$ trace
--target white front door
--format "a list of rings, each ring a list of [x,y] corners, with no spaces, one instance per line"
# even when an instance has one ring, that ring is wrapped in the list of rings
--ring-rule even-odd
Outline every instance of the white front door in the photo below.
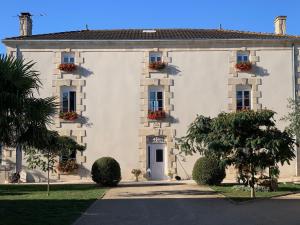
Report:
[[[148,165],[150,166],[151,174],[151,179],[157,180],[161,180],[166,178],[165,173],[165,145],[163,144],[152,144],[148,145]]]

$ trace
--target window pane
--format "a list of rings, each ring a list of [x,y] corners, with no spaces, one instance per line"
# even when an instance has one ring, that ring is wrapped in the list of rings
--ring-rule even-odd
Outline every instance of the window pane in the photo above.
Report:
[[[241,91],[237,91],[236,96],[238,99],[242,99],[243,95],[243,92]]]
[[[163,150],[161,149],[157,149],[156,152],[156,162],[163,162]]]
[[[163,92],[157,92],[157,98],[158,100],[163,99]]]
[[[63,94],[62,109],[63,112],[68,112],[69,111],[69,107],[68,104],[69,106],[68,92],[64,92]]]
[[[74,57],[70,57],[69,60],[70,63],[74,63]]]
[[[159,110],[163,110],[163,100],[158,100],[158,108]]]
[[[244,91],[244,98],[249,98],[250,94],[250,92],[248,91]]]
[[[156,100],[156,92],[150,92],[150,100],[152,101]]]
[[[154,56],[151,56],[150,58],[150,62],[155,62],[156,61]]]
[[[242,62],[242,56],[238,55],[240,56],[237,56],[237,60],[238,62]]]
[[[248,61],[248,56],[246,55],[243,56],[243,61],[246,62]]]
[[[70,93],[70,111],[76,111],[76,92],[72,91]]]
[[[161,62],[161,57],[159,55],[156,59],[157,62]]]
[[[245,99],[244,102],[244,107],[247,109],[251,108],[250,107],[250,99]]]
[[[68,63],[69,62],[68,57],[64,57],[63,61],[64,63]]]

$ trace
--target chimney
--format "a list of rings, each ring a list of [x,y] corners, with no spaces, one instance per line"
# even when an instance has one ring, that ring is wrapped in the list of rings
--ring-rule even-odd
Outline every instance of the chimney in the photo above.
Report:
[[[277,16],[274,21],[275,29],[275,34],[281,35],[285,35],[286,33],[286,18],[288,17],[284,16]]]
[[[28,36],[32,35],[32,21],[31,17],[32,15],[28,12],[23,12],[19,15],[20,27],[20,36]]]

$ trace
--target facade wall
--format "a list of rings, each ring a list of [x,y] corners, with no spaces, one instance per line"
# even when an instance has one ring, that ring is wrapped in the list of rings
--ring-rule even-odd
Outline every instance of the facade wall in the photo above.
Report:
[[[169,155],[171,159],[168,167],[183,178],[189,177],[195,161],[200,155],[188,156],[177,156],[178,161],[174,163],[174,158],[178,151],[174,146],[175,138],[185,135],[189,125],[195,118],[197,114],[213,117],[223,111],[228,112],[233,110],[232,103],[232,88],[236,82],[247,82],[256,88],[255,107],[272,109],[278,113],[276,117],[279,126],[282,130],[286,124],[279,119],[287,114],[287,99],[293,96],[292,52],[290,47],[250,47],[245,50],[251,51],[251,56],[256,65],[254,73],[236,73],[232,67],[236,52],[245,48],[224,46],[219,48],[172,48],[164,49],[143,48],[101,49],[101,47],[89,49],[68,49],[68,51],[75,51],[80,60],[80,65],[83,69],[77,74],[62,74],[56,70],[60,57],[61,52],[65,51],[64,47],[57,49],[40,50],[20,49],[23,57],[37,62],[35,69],[40,70],[43,87],[40,92],[42,97],[57,95],[59,87],[66,85],[75,85],[80,93],[80,113],[86,119],[79,123],[65,123],[56,118],[53,128],[66,135],[76,136],[78,142],[87,146],[86,151],[79,158],[83,166],[80,173],[87,178],[93,162],[98,158],[104,156],[112,156],[121,164],[123,180],[132,179],[131,170],[137,168],[145,169],[146,153],[144,155],[146,135],[166,135]],[[145,99],[147,86],[158,83],[163,84],[168,95],[168,110],[173,119],[171,123],[156,124],[145,120]],[[150,51],[161,51],[168,62],[168,69],[160,73],[153,73],[147,69],[148,55]],[[281,171],[282,178],[296,176],[296,160],[289,166],[284,166]],[[234,171],[230,170],[228,174],[234,175]]]

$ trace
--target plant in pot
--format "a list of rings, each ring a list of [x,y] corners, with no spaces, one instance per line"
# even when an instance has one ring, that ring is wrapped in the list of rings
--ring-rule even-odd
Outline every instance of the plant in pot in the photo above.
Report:
[[[134,169],[130,172],[135,176],[135,181],[138,182],[138,179],[139,177],[142,173],[143,172],[139,169]]]
[[[165,68],[166,66],[167,65],[163,62],[159,61],[154,61],[156,62],[150,62],[149,64],[149,68],[152,69],[157,70],[161,70]]]
[[[75,172],[79,167],[79,165],[77,164],[75,159],[70,159],[63,161],[59,162],[57,166],[57,170],[61,173],[67,174]]]
[[[244,72],[249,71],[252,69],[252,65],[251,62],[238,62],[237,64],[236,62],[235,68],[240,71]]]
[[[76,120],[78,118],[78,114],[76,112],[72,111],[70,112],[60,112],[59,117],[60,118],[65,120],[72,121]]]
[[[69,72],[71,72],[77,69],[77,66],[73,63],[61,63],[58,68],[59,69],[62,71]]]
[[[166,113],[162,110],[158,110],[156,111],[149,111],[148,114],[148,119],[153,120],[160,120],[166,118]]]

